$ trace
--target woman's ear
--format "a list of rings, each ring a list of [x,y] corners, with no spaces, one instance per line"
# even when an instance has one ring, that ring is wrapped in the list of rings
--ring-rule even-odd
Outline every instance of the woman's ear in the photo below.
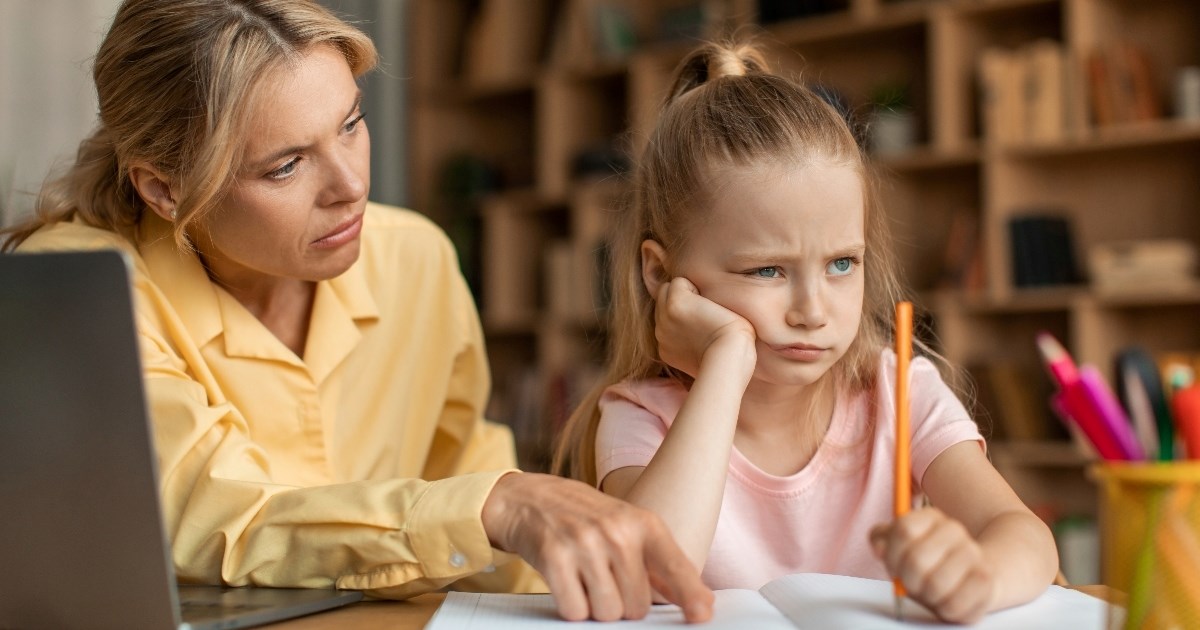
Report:
[[[641,270],[643,282],[652,299],[656,298],[660,287],[671,280],[671,276],[667,269],[667,255],[665,250],[658,242],[648,238],[642,242],[640,250],[641,254]]]
[[[175,196],[171,188],[170,181],[161,171],[146,163],[138,163],[131,166],[129,176],[132,184],[138,194],[151,210],[160,217],[170,222],[174,222],[177,208]]]

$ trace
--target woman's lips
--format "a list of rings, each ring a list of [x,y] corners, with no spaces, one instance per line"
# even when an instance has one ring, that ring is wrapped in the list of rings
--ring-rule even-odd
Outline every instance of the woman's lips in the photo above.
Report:
[[[353,218],[339,225],[326,235],[312,242],[312,246],[319,248],[329,248],[338,247],[352,241],[359,236],[362,226],[362,221],[363,215],[359,214]]]

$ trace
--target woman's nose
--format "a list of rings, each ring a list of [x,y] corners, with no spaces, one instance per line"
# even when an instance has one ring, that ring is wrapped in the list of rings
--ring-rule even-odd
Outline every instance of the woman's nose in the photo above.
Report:
[[[343,154],[332,160],[325,187],[323,205],[333,205],[361,200],[367,193],[367,174],[362,172],[367,166],[363,164],[359,164],[356,156]]]

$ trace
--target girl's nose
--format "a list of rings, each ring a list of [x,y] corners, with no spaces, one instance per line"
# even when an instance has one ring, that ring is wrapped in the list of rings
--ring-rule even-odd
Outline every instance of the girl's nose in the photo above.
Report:
[[[823,298],[817,284],[813,282],[800,283],[793,291],[792,301],[785,315],[785,322],[789,327],[820,328],[827,324],[828,317]]]

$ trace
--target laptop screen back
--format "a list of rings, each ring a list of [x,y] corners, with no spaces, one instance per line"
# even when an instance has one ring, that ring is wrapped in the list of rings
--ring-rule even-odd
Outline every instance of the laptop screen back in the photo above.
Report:
[[[125,258],[113,251],[78,253],[0,255],[0,507],[0,559],[0,628],[18,627],[165,628],[177,626],[174,581],[160,518],[155,465],[145,405]]]

